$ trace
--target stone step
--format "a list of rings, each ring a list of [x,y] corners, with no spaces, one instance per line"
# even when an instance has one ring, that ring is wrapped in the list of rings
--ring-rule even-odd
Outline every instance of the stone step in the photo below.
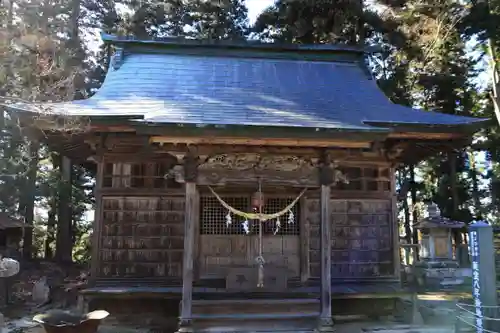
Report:
[[[363,333],[454,333],[454,328],[452,327],[427,326],[403,325],[392,325],[390,326],[370,327],[361,329]]]

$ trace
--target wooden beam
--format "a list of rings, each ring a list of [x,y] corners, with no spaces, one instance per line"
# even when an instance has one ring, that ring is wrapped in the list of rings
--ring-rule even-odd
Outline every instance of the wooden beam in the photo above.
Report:
[[[390,133],[388,136],[389,139],[411,139],[434,140],[445,140],[457,138],[463,138],[465,134],[459,133],[443,133],[421,132],[396,132],[394,133]]]
[[[189,145],[210,144],[245,145],[252,146],[284,146],[291,147],[295,146],[304,147],[331,147],[354,148],[362,148],[369,149],[371,146],[371,142],[334,140],[322,139],[312,139],[306,138],[302,139],[278,138],[257,138],[235,137],[211,137],[207,136],[201,137],[162,136],[161,136],[152,136],[150,139],[150,143],[166,144],[185,144]]]

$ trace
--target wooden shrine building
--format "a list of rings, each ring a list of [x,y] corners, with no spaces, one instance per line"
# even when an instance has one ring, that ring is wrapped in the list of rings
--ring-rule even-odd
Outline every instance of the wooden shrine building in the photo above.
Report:
[[[326,45],[316,46],[247,43],[241,44],[172,39],[144,41],[105,35],[102,39],[116,48],[106,79],[97,93],[88,99],[52,105],[52,112],[32,118],[29,112],[18,112],[25,123],[32,119],[35,126],[74,163],[93,161],[97,166],[97,203],[92,250],[92,287],[84,293],[89,297],[154,297],[179,304],[180,326],[185,330],[238,324],[240,318],[264,325],[277,320],[293,324],[295,329],[320,322],[320,328],[327,330],[332,326],[332,316],[343,309],[348,300],[363,296],[375,299],[397,297],[400,288],[400,266],[394,169],[398,163],[414,161],[464,145],[485,120],[417,110],[394,104],[380,90],[365,64],[365,50],[351,47]],[[332,299],[338,299],[341,307],[332,309]],[[147,301],[138,308],[147,313]],[[109,306],[125,306],[125,302],[115,302]],[[77,131],[68,124],[81,124]]]

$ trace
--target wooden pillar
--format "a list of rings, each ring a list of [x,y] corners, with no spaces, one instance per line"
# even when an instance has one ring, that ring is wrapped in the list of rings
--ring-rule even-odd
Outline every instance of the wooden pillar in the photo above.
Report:
[[[65,263],[72,263],[72,249],[73,245],[72,238],[72,211],[71,207],[72,201],[71,183],[72,165],[71,160],[64,156],[61,159],[61,164],[60,168],[61,172],[61,191],[59,201],[59,217],[57,229],[56,254],[58,261]]]
[[[197,204],[197,189],[196,185],[197,173],[197,158],[190,153],[184,157],[185,200],[185,215],[184,238],[183,265],[183,272],[182,277],[183,281],[182,292],[182,297],[180,315],[179,332],[184,332],[191,331],[192,307],[193,275],[194,277],[194,243],[196,227],[196,223],[198,211],[196,210]]]
[[[93,229],[92,236],[91,244],[92,254],[91,262],[90,279],[90,283],[92,286],[95,282],[99,273],[101,241],[102,239],[101,235],[102,225],[102,202],[103,198],[102,193],[104,170],[104,164],[102,160],[96,160],[97,166],[96,183],[94,193],[95,198],[96,206],[94,213]]]
[[[300,266],[301,282],[306,283],[310,276],[310,259],[309,255],[310,247],[310,224],[308,218],[307,196],[306,198],[305,194],[300,200],[300,211],[301,215],[299,220],[300,226],[299,225],[300,237]]]
[[[333,181],[333,172],[328,157],[324,156],[321,163],[319,172],[320,178],[320,245],[321,288],[320,297],[320,317],[319,330],[323,332],[333,331],[333,326],[331,302],[332,299],[331,288],[331,232],[332,226],[330,204],[331,198],[331,185]]]
[[[401,281],[401,258],[399,249],[400,249],[399,227],[398,210],[397,205],[398,195],[396,189],[396,169],[392,166],[390,170],[391,176],[391,185],[390,183],[391,191],[391,216],[392,226],[391,226],[393,238],[394,250],[393,260],[394,264],[394,274],[398,281]],[[418,231],[416,229],[412,229],[413,233],[418,235]],[[417,257],[418,259],[418,252]],[[415,221],[412,222],[415,223]]]

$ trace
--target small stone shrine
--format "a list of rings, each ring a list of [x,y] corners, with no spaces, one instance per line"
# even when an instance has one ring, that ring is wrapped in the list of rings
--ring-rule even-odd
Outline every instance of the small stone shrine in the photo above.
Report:
[[[417,223],[416,227],[419,231],[420,253],[420,258],[415,267],[415,274],[417,283],[420,287],[433,288],[439,288],[452,285],[462,284],[464,281],[458,269],[459,265],[453,254],[452,235],[452,229],[459,229],[464,227],[465,223],[451,220],[442,216],[437,205],[432,203],[427,206],[427,217]]]

